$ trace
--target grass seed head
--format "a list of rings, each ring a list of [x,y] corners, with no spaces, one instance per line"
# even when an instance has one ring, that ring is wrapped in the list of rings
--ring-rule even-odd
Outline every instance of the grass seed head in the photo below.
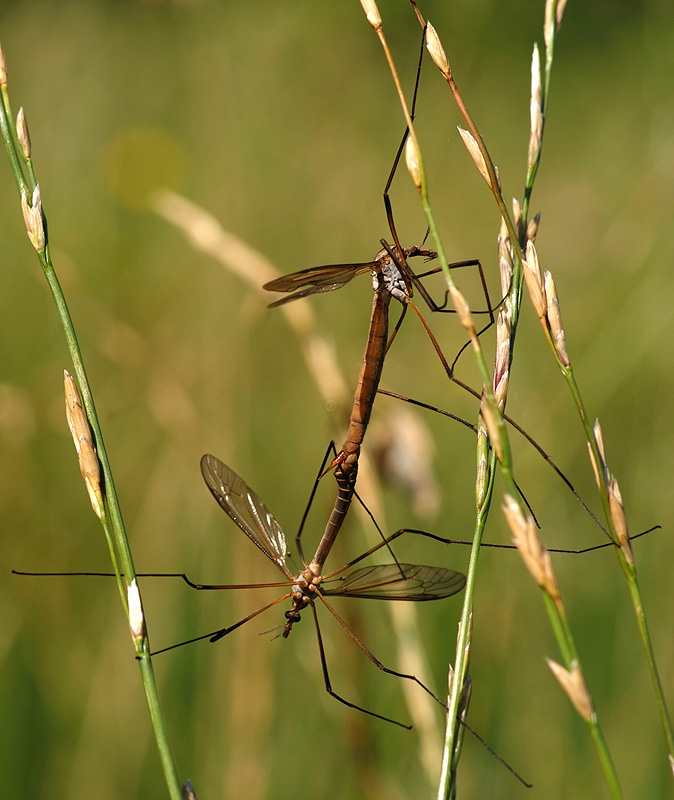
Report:
[[[542,107],[542,91],[539,50],[537,44],[534,44],[531,68],[530,126],[530,132],[527,165],[527,170],[532,170],[539,161],[542,141],[543,120]]]
[[[46,238],[42,210],[39,183],[35,188],[29,205],[26,193],[22,192],[21,202],[22,211],[26,228],[29,238],[35,249],[39,253],[44,251],[46,244]]]
[[[409,172],[417,189],[421,189],[421,177],[418,153],[415,143],[412,137],[408,136],[405,149],[405,155],[406,165]]]
[[[576,660],[571,663],[571,670],[567,670],[558,663],[550,659],[546,659],[548,666],[560,685],[562,689],[569,698],[577,712],[585,721],[589,721],[594,715],[594,711],[591,698],[585,682]]]
[[[460,127],[456,127],[470,155],[478,169],[490,188],[492,188],[491,181],[484,158],[476,141],[470,132]]]
[[[512,533],[512,538],[528,571],[541,588],[556,602],[560,601],[559,589],[549,553],[540,540],[533,517],[529,514],[525,517],[519,505],[508,493],[504,496],[503,511]]]
[[[29,133],[25,117],[25,113],[23,107],[21,107],[17,115],[16,124],[17,137],[23,153],[26,159],[30,159],[31,155],[31,145]]]
[[[443,47],[440,41],[437,32],[429,21],[426,28],[426,47],[433,61],[447,79],[451,78],[451,71],[447,57]]]
[[[570,363],[566,346],[564,329],[562,324],[560,308],[555,284],[550,272],[546,270],[544,274],[545,276],[545,292],[547,300],[547,317],[551,332],[555,349],[560,360],[565,367],[568,367]]]
[[[7,87],[7,73],[5,55],[0,44],[0,89],[5,90]]]
[[[366,14],[367,19],[374,28],[377,29],[381,28],[382,24],[382,20],[376,4],[375,0],[361,0],[361,4]]]
[[[547,312],[547,302],[545,294],[544,283],[535,247],[532,241],[528,241],[526,247],[526,259],[523,265],[525,278],[532,302],[535,310],[540,319],[545,319]]]
[[[526,232],[527,240],[534,242],[538,231],[541,216],[538,212],[528,223]]]
[[[77,453],[80,470],[94,511],[98,517],[102,518],[104,507],[100,479],[100,466],[95,448],[92,431],[85,413],[77,387],[73,379],[68,372],[64,370],[64,383],[66,415],[68,425]]]
[[[142,639],[144,632],[144,620],[143,611],[136,579],[127,587],[127,596],[129,616],[129,623],[132,635],[135,640]]]
[[[633,556],[621,494],[615,477],[612,474],[608,483],[608,493],[610,514],[618,539],[620,545],[626,560],[631,567],[634,563]]]

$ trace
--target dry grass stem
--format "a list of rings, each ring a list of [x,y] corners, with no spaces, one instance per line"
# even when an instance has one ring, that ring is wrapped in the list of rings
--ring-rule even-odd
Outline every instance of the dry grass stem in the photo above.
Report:
[[[429,21],[426,27],[426,47],[433,61],[443,74],[446,79],[451,79],[451,71],[446,54],[436,31]]]
[[[64,370],[64,383],[66,416],[68,425],[77,453],[80,470],[88,492],[93,509],[98,517],[102,518],[104,506],[100,481],[100,465],[96,454],[92,431],[85,413],[77,387],[73,379],[68,372]]]
[[[573,661],[571,665],[571,671],[567,670],[558,663],[550,659],[546,659],[547,664],[560,685],[562,689],[569,698],[579,715],[586,721],[590,721],[594,715],[594,711],[591,699],[585,682],[577,662]]]
[[[535,523],[530,514],[525,517],[519,505],[507,492],[504,497],[503,510],[511,530],[513,541],[519,552],[528,570],[536,582],[550,597],[556,603],[560,603],[560,593],[549,552],[541,543]]]
[[[27,232],[30,240],[33,246],[38,253],[44,252],[46,241],[44,223],[42,211],[39,183],[34,189],[30,206],[28,203],[27,195],[22,191],[21,202],[22,211]]]
[[[544,274],[545,276],[545,292],[547,300],[547,317],[555,349],[560,360],[565,367],[568,367],[570,363],[566,347],[565,336],[564,330],[562,325],[560,308],[555,284],[550,272],[546,270]]]
[[[30,159],[31,155],[31,143],[24,110],[22,106],[17,114],[16,123],[16,127],[17,137],[23,153],[26,159]]]
[[[167,190],[160,190],[153,195],[152,208],[161,216],[184,233],[195,248],[210,255],[228,270],[243,280],[266,302],[270,296],[260,287],[281,274],[271,261],[238,237],[224,230],[216,219],[202,208],[183,197]],[[302,300],[280,307],[300,343],[308,370],[325,401],[344,409],[349,400],[349,392],[331,344],[318,334],[315,316],[309,303]]]

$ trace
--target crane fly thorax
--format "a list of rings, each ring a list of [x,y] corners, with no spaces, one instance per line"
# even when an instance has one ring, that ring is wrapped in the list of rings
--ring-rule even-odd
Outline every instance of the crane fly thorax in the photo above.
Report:
[[[313,568],[313,563],[297,576],[297,582],[291,587],[292,608],[284,614],[287,621],[282,634],[283,638],[287,638],[292,629],[293,625],[301,620],[301,613],[308,605],[312,604],[322,577],[320,574],[320,567],[316,566],[317,572]]]

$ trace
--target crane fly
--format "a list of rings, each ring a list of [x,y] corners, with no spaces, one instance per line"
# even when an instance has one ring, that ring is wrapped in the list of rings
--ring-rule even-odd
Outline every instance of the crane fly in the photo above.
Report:
[[[379,543],[340,569],[324,574],[318,566],[328,555],[331,544],[320,543],[316,555],[310,564],[303,563],[304,569],[296,570],[286,548],[286,538],[282,528],[260,497],[232,470],[216,457],[206,454],[201,461],[201,469],[206,484],[220,506],[253,543],[283,574],[285,580],[275,583],[234,586],[195,584],[182,576],[194,588],[202,590],[241,588],[289,587],[287,592],[279,598],[263,606],[233,625],[153,653],[153,655],[186,644],[207,638],[212,642],[217,641],[269,608],[286,600],[291,600],[291,608],[284,613],[286,621],[281,636],[287,638],[295,624],[300,621],[302,611],[311,608],[316,630],[325,686],[330,695],[345,705],[402,727],[407,726],[347,701],[333,690],[330,682],[315,603],[320,601],[374,665],[386,673],[414,681],[442,705],[441,701],[415,676],[395,671],[384,666],[355,635],[327,601],[326,597],[344,597],[421,602],[445,598],[458,593],[465,585],[465,575],[453,570],[437,567],[401,563],[365,566],[347,572],[350,568],[381,548],[384,543]]]

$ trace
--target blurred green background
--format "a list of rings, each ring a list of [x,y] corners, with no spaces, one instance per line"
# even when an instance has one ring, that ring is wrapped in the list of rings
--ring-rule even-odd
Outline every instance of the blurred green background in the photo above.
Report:
[[[6,2],[0,7],[0,38],[7,57],[13,110],[25,106],[55,261],[80,337],[139,571],[183,571],[203,582],[271,581],[277,575],[210,499],[197,467],[203,452],[213,452],[239,472],[264,499],[289,534],[296,530],[324,447],[345,429],[315,388],[284,317],[147,207],[150,191],[162,186],[183,194],[287,272],[316,264],[369,260],[387,232],[381,194],[404,124],[379,44],[356,2]],[[665,692],[674,704],[674,650],[671,631],[672,499],[672,264],[674,260],[674,6],[652,2],[569,3],[559,39],[542,165],[531,209],[543,213],[537,244],[542,263],[556,278],[571,355],[590,415],[601,418],[611,468],[619,481],[633,533],[659,522],[664,529],[634,545]],[[137,670],[114,582],[90,578],[18,578],[10,570],[107,570],[106,546],[84,492],[63,413],[62,370],[70,364],[56,314],[25,232],[7,159],[0,157],[0,526],[1,606],[0,756],[6,793],[18,798],[145,798],[166,796]],[[310,616],[287,641],[259,635],[283,620],[277,608],[216,645],[201,643],[158,657],[155,664],[178,766],[202,797],[286,798],[305,791],[317,798],[433,797],[440,755],[441,714],[432,707],[428,728],[405,732],[344,708],[325,694]],[[461,764],[461,797],[597,798],[607,794],[590,740],[546,668],[543,656],[558,657],[536,590],[515,554],[484,552],[476,597],[471,725],[535,787],[527,793],[479,744],[467,737]],[[625,586],[611,552],[556,559],[562,591],[589,682],[626,794],[638,798],[672,797],[663,740]],[[425,2],[423,7],[444,43],[462,93],[498,164],[506,196],[521,196],[528,138],[529,68],[533,40],[542,45],[543,2]],[[460,118],[438,73],[426,62],[417,116],[433,202],[450,259],[481,258],[494,297],[498,296],[496,207],[455,132]],[[575,412],[526,300],[508,410],[543,445],[594,507],[593,481]],[[382,397],[374,410],[371,440],[404,411],[428,426],[441,505],[431,517],[420,516],[405,491],[384,485],[385,528],[422,527],[453,538],[470,538],[473,523],[474,443],[465,428]],[[143,586],[152,644],[157,648],[228,625],[265,601],[259,592],[197,594],[176,581],[145,580]],[[576,547],[601,542],[601,534],[531,448],[516,439],[516,473],[552,547]],[[418,322],[409,318],[387,361],[382,385],[475,419],[475,404],[446,381]],[[377,672],[334,624],[323,619],[334,689],[352,700],[407,722],[411,718],[400,681]],[[312,300],[320,332],[333,343],[350,388],[356,384],[371,301],[367,276],[338,293]],[[414,609],[431,685],[442,695],[461,601],[456,598]],[[393,623],[384,604],[344,600],[338,608],[382,661],[398,665]],[[412,86],[420,36],[406,2],[381,2],[385,28],[406,87]],[[401,173],[392,194],[398,228],[405,243],[418,243],[426,230],[410,178]],[[403,560],[466,568],[467,550],[409,541],[396,548]],[[332,564],[357,554],[376,534],[351,520]],[[463,343],[455,318],[433,319],[436,334],[449,355]],[[327,482],[314,509],[308,543],[319,533],[335,491]],[[506,542],[508,535],[496,508],[486,538]],[[476,383],[468,353],[458,372]]]

